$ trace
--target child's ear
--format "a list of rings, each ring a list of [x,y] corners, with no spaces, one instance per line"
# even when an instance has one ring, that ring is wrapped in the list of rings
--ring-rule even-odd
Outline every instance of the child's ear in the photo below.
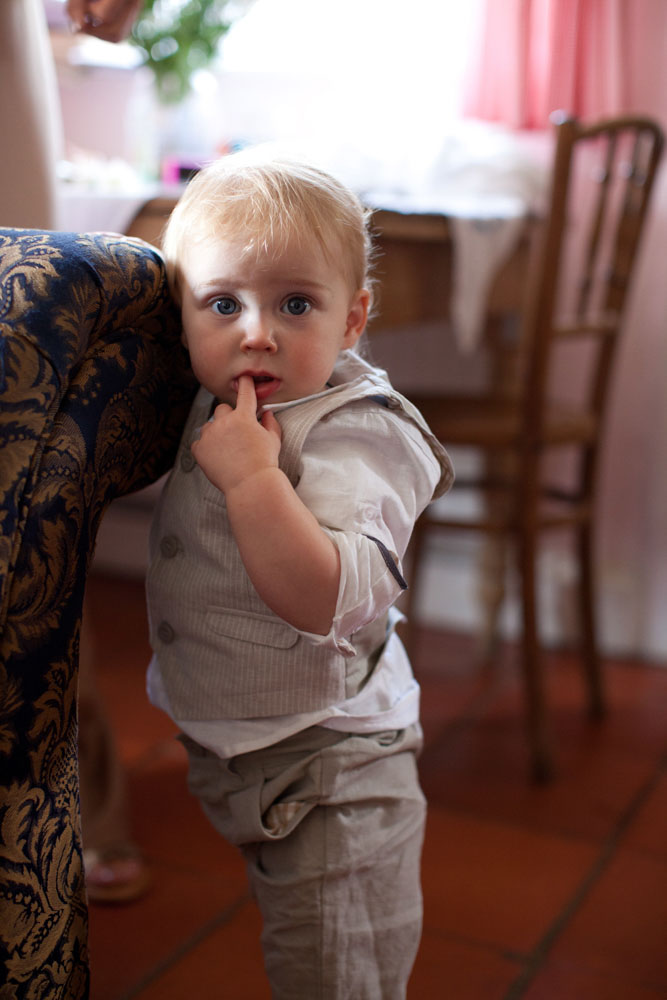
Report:
[[[366,289],[361,289],[355,293],[351,303],[347,318],[345,333],[343,341],[343,347],[350,348],[354,346],[364,331],[367,322],[370,304],[370,292]]]

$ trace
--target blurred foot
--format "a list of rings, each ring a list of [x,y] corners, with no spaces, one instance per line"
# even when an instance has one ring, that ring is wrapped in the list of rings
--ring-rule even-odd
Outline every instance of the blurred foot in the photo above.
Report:
[[[84,852],[84,862],[88,901],[92,903],[130,903],[144,895],[150,884],[150,875],[146,864],[137,849],[131,846],[121,846],[101,849],[87,848]]]

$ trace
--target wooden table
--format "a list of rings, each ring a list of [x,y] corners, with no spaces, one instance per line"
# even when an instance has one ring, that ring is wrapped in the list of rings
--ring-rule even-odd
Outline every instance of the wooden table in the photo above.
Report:
[[[160,245],[162,231],[178,199],[174,197],[161,196],[153,198],[146,202],[135,216],[126,231],[126,235],[140,238],[156,246]]]
[[[454,249],[451,223],[442,215],[413,215],[377,209],[372,216],[378,251],[376,270],[378,282],[378,311],[372,326],[383,329],[448,319],[452,294],[452,266]],[[526,233],[511,256],[496,276],[487,303],[489,318],[518,313],[523,309],[526,275],[532,251],[532,226],[527,224]]]

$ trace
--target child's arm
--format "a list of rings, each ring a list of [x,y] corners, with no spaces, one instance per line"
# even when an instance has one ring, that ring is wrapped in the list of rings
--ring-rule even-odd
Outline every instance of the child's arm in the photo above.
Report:
[[[208,479],[225,494],[230,524],[247,572],[260,596],[275,613],[299,630],[326,635],[331,627],[338,595],[340,568],[338,550],[311,513],[304,505],[279,467],[280,427],[273,414],[267,411],[259,423],[256,416],[257,404],[252,378],[244,376],[240,382],[236,409],[222,404],[216,409],[213,420],[203,427],[200,440],[193,444],[192,452]]]

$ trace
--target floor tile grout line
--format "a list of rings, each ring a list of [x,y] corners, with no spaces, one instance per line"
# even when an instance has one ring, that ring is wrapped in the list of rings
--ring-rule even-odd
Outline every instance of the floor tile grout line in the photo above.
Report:
[[[667,770],[667,755],[661,758],[652,774],[637,791],[628,804],[602,845],[599,855],[574,893],[528,957],[523,970],[511,985],[503,1000],[520,1000],[543,965],[554,943],[572,919],[603,874],[612,860],[626,831]]]
[[[216,930],[233,920],[238,913],[251,899],[250,895],[245,893],[183,941],[165,958],[144,974],[140,980],[120,996],[117,1000],[137,1000],[146,989],[152,985]]]

